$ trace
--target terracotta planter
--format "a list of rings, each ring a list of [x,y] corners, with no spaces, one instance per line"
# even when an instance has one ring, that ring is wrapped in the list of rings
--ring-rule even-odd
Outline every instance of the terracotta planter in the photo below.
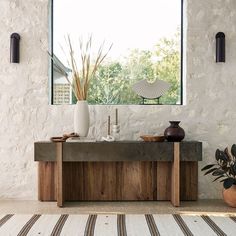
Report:
[[[225,202],[226,203],[230,206],[232,207],[236,207],[236,185],[234,185],[228,189],[223,189],[223,198]]]

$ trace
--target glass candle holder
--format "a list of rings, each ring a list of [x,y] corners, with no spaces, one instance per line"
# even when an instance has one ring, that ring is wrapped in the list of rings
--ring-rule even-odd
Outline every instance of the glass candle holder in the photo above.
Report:
[[[113,125],[112,128],[112,134],[115,140],[116,141],[120,140],[120,125]]]

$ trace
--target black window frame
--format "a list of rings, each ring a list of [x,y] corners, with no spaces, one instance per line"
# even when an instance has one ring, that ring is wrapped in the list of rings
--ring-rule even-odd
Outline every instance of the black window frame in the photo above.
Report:
[[[181,53],[180,60],[180,104],[124,104],[127,105],[146,105],[151,105],[160,106],[158,105],[176,106],[183,105],[183,56],[183,18],[184,10],[183,12],[184,4],[184,0],[180,0],[181,2],[181,23],[180,28],[181,26],[180,33],[180,38],[181,36],[180,43],[180,55]],[[54,26],[53,28],[54,20],[54,15],[53,6],[54,0],[50,0],[49,7],[49,50],[51,55],[53,55],[53,40],[54,40],[53,36]],[[53,93],[54,89],[53,72],[53,62],[51,58],[49,61],[49,76],[50,82],[49,80],[50,88],[49,94],[50,100],[50,104],[53,105],[57,105],[55,104],[54,103],[54,97]],[[123,104],[92,104],[95,105],[114,105],[112,106],[121,105],[125,105]]]

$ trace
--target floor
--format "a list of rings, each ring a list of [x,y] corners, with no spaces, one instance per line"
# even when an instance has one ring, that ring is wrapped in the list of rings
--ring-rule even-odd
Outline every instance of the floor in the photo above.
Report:
[[[156,214],[203,214],[205,213],[215,215],[236,215],[236,208],[232,208],[228,207],[222,200],[203,200],[195,201],[181,202],[181,207],[173,207],[170,202],[165,201],[151,202],[152,201],[140,202],[67,202],[63,208],[59,208],[56,206],[56,202],[23,201],[9,200],[0,200],[0,214],[94,214],[92,213],[101,214],[108,214],[106,213],[115,214]]]

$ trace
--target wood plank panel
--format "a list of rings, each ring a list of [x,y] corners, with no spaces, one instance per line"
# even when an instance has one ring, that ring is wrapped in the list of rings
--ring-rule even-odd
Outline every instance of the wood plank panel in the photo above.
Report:
[[[171,196],[171,174],[170,176],[172,167],[171,162],[157,162],[157,177],[156,175],[157,183],[157,200],[170,200]]]
[[[84,196],[82,200],[116,200],[117,185],[116,178],[116,163],[114,162],[87,162],[83,164],[84,166],[84,176],[83,174],[84,189],[83,187]]]
[[[156,200],[157,198],[157,162],[152,162],[152,190],[153,200]]]
[[[56,199],[57,190],[56,183],[56,170],[57,172],[56,163],[54,162],[39,162],[38,165],[38,200],[43,201],[55,201]]]
[[[171,201],[174,207],[175,206],[179,206],[180,204],[180,143],[176,143],[178,142],[174,143],[174,159],[172,163],[171,178]]]
[[[197,200],[198,198],[198,162],[181,162],[180,167],[180,194],[181,200]]]
[[[151,162],[122,162],[117,163],[117,177],[118,181],[117,185],[118,191],[117,200],[153,200],[153,194],[155,190],[154,188],[153,190],[153,163]]]
[[[124,162],[89,163],[70,162],[66,163],[63,163],[64,179],[64,196],[66,201],[95,200],[170,200],[170,194],[171,166],[170,162]],[[39,162],[38,169],[38,198],[42,201],[56,201],[57,188],[56,171],[57,170],[55,162]],[[181,200],[197,200],[198,170],[198,162],[181,162],[180,167],[180,194]]]
[[[69,201],[84,200],[84,173],[83,164],[85,163],[80,162],[76,162],[70,163],[72,162],[65,162],[67,163],[63,163],[64,173],[64,195],[65,201]]]
[[[57,199],[57,205],[58,207],[62,207],[63,206],[64,198],[64,191],[63,186],[64,188],[63,180],[64,182],[63,176],[64,172],[63,171],[63,160],[62,151],[63,153],[62,143],[58,142],[60,143],[56,143],[56,148],[57,166]]]

